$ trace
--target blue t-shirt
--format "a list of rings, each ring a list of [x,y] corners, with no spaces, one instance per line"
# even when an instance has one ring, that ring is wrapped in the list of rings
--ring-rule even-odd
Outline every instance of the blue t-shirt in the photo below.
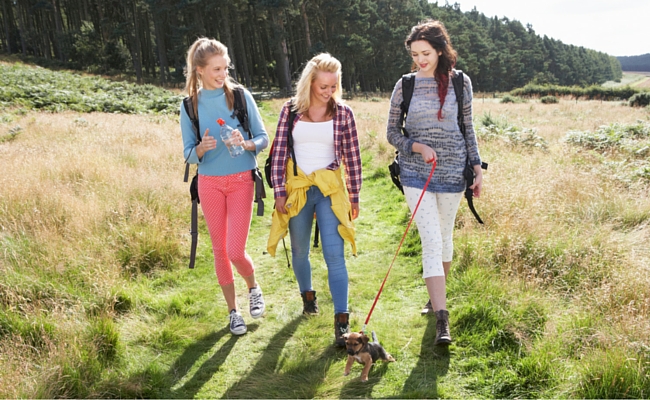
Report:
[[[228,110],[224,89],[207,90],[202,88],[198,94],[198,111],[200,135],[204,136],[207,128],[210,135],[217,140],[217,147],[205,153],[200,161],[195,152],[196,138],[191,121],[184,108],[183,104],[180,105],[180,123],[184,147],[184,157],[190,164],[198,164],[200,174],[210,176],[223,176],[254,169],[257,165],[256,155],[268,146],[269,139],[254,99],[248,91],[244,90],[247,106],[251,135],[252,133],[256,151],[245,151],[240,157],[232,158],[220,136],[220,125],[216,122],[220,117],[229,126],[240,131],[245,140],[249,140],[248,134],[243,129],[237,119],[233,114],[233,110]]]

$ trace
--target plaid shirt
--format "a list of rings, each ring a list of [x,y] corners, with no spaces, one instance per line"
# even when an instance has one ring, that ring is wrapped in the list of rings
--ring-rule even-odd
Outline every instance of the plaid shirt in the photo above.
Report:
[[[351,203],[359,203],[359,194],[362,182],[362,169],[359,144],[354,116],[352,111],[348,106],[338,103],[336,114],[333,119],[334,137],[334,151],[336,158],[331,164],[325,167],[329,170],[338,170],[343,159],[346,173],[346,184]],[[290,153],[287,145],[288,139],[288,122],[290,102],[286,102],[282,108],[271,152],[272,162],[271,180],[274,188],[274,198],[287,196],[285,187],[286,175],[286,166]],[[294,123],[294,127],[301,118],[301,114],[297,114]]]

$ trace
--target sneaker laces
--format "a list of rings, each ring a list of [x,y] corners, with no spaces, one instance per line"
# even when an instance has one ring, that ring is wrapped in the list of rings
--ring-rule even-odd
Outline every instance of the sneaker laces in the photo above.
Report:
[[[233,311],[230,315],[231,319],[231,323],[230,324],[232,329],[234,329],[241,326],[245,326],[245,323],[243,318],[241,314],[234,312]]]
[[[250,305],[251,310],[257,310],[261,309],[264,304],[264,303],[261,291],[256,291],[249,293],[249,297]]]

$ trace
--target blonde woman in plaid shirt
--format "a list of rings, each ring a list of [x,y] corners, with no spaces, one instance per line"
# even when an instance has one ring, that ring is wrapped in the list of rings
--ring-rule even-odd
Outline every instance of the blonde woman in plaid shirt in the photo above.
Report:
[[[310,315],[318,314],[318,307],[312,283],[309,255],[311,233],[314,213],[320,230],[323,254],[328,270],[328,282],[335,309],[335,343],[340,346],[345,345],[341,335],[348,332],[348,277],[344,253],[344,239],[352,242],[354,252],[354,228],[351,220],[359,216],[359,193],[362,181],[360,152],[354,115],[349,107],[341,103],[341,63],[326,52],[316,56],[308,62],[297,85],[297,95],[282,107],[272,151],[272,180],[276,202],[269,248],[274,250],[279,236],[273,234],[279,230],[280,220],[287,220],[291,242],[293,266],[303,301],[303,313]],[[292,128],[293,146],[296,160],[291,160],[291,155],[287,145],[289,117],[291,106],[296,114]],[[323,195],[323,181],[334,183],[336,193]],[[334,211],[333,203],[346,206],[343,213]],[[345,185],[341,177],[341,162],[345,165],[346,176]],[[294,201],[298,189],[304,200],[299,204]],[[292,166],[295,161],[298,167],[299,174],[295,177]],[[338,229],[341,225],[344,232],[342,236]]]

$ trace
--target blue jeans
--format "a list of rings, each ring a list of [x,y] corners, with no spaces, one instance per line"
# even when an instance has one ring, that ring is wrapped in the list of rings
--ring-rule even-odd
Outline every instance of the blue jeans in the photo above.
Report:
[[[301,293],[312,289],[311,265],[309,259],[312,226],[314,213],[315,213],[320,232],[322,251],[328,270],[328,282],[336,313],[348,312],[348,277],[344,254],[344,241],[338,231],[339,222],[331,207],[331,198],[324,197],[318,186],[312,186],[307,190],[306,203],[299,214],[289,220],[289,228],[292,252],[293,268]]]

